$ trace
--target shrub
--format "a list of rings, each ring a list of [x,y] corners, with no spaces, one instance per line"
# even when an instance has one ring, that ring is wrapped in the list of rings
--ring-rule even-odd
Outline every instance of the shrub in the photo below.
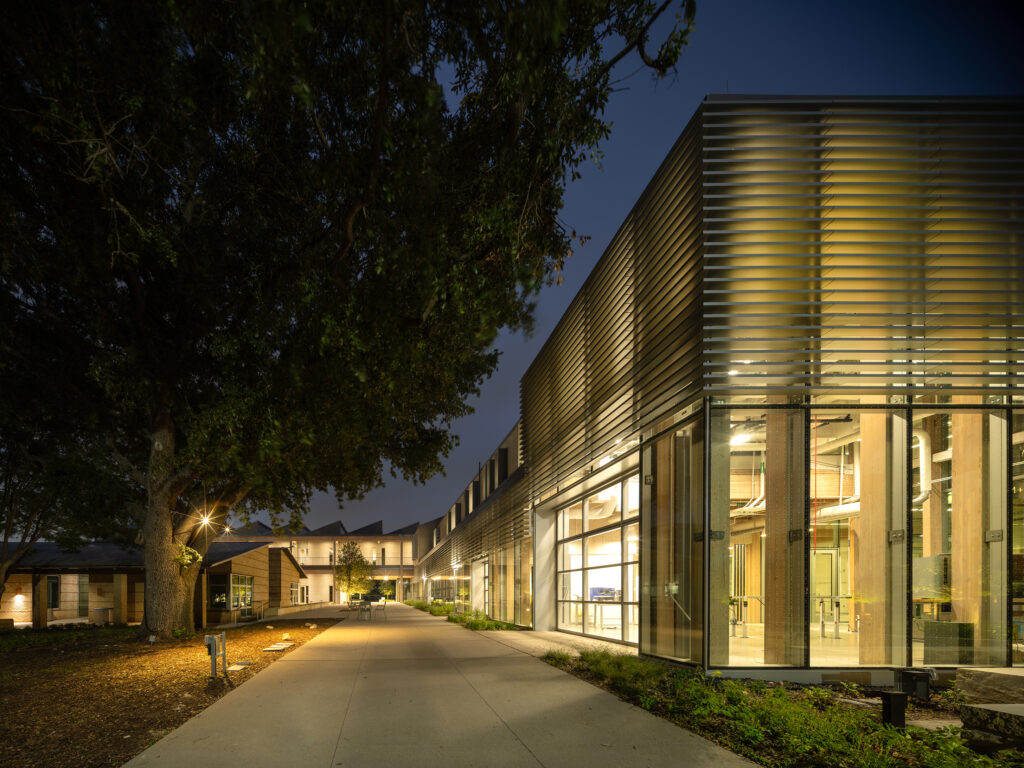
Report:
[[[487,617],[484,613],[478,610],[474,610],[466,613],[448,613],[448,620],[454,623],[459,623],[468,628],[475,631],[486,630],[514,630],[516,625],[491,619]]]
[[[989,757],[974,752],[961,741],[957,727],[932,731],[911,727],[901,731],[881,724],[879,711],[840,703],[836,692],[825,688],[707,677],[700,672],[672,667],[655,660],[599,651],[582,651],[578,658],[553,650],[541,658],[548,663],[598,683],[631,702],[717,742],[735,752],[768,766],[847,766],[851,768],[885,768],[901,766],[956,768],[960,766],[1024,766],[1024,755],[1007,751]]]

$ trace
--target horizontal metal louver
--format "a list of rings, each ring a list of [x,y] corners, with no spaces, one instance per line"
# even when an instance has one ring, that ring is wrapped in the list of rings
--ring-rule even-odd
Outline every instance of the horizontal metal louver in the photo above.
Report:
[[[451,576],[453,564],[465,564],[494,550],[531,535],[532,520],[529,508],[529,484],[522,472],[516,472],[500,488],[468,517],[462,521],[452,533],[419,562],[416,571],[416,577]]]
[[[669,403],[700,389],[699,285],[701,156],[699,126],[692,126],[683,135],[633,209],[522,380],[521,397],[524,455],[533,494],[539,494],[573,477]]]
[[[896,394],[1000,394],[1024,381],[1024,105],[980,100],[757,100],[716,97],[703,106],[703,198],[704,202],[703,339],[705,391],[713,395]]]

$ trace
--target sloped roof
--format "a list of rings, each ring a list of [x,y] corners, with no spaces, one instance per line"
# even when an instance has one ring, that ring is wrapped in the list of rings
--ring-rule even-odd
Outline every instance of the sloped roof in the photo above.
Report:
[[[380,520],[362,527],[356,530],[348,532],[348,535],[357,536],[363,535],[361,536],[383,535],[383,524]]]
[[[30,570],[82,570],[97,569],[130,570],[142,569],[144,565],[142,550],[109,542],[95,542],[83,545],[74,551],[64,550],[59,544],[48,542],[37,542],[19,564],[15,571]],[[10,542],[9,547],[15,546],[18,542]]]
[[[326,536],[345,536],[349,534],[342,521],[338,520],[320,527],[311,531],[310,535],[317,536],[321,535]]]
[[[213,541],[203,559],[203,566],[212,567],[231,560],[239,556],[255,550],[269,546],[269,542],[237,542]]]
[[[312,534],[308,527],[304,526],[294,532],[285,527],[278,533],[269,525],[257,520],[251,522],[247,525],[232,529],[226,536],[260,536],[284,538],[291,536],[307,536]]]
[[[410,535],[414,534],[419,526],[418,522],[407,525],[407,526],[397,529],[393,531],[388,535]]]
[[[232,528],[229,535],[236,536],[270,536],[274,535],[273,531],[271,527],[257,520],[250,523],[248,525],[237,528]]]
[[[297,570],[301,578],[307,578],[307,574],[288,547],[272,547],[273,550],[281,551],[293,564]]]

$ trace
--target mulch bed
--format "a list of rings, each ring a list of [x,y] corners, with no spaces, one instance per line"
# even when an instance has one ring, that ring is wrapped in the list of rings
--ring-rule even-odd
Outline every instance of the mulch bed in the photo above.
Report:
[[[249,667],[210,680],[210,664],[202,633],[191,639],[151,645],[134,639],[135,628],[76,631],[48,630],[41,645],[31,646],[32,637],[0,636],[0,659],[0,766],[7,768],[120,766],[228,692],[335,623],[321,620],[311,629],[304,621],[283,619],[252,625],[227,630],[227,663],[250,661]],[[280,640],[286,631],[295,645],[282,653],[265,653],[263,649]]]

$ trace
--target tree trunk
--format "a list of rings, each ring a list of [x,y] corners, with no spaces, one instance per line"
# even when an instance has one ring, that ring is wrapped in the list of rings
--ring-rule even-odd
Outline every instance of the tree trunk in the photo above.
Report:
[[[160,641],[171,638],[175,629],[194,633],[193,595],[201,561],[195,561],[184,567],[180,556],[181,551],[174,533],[174,510],[179,490],[173,481],[174,433],[173,425],[168,416],[163,426],[154,433],[151,440],[152,447],[149,465],[147,509],[142,527],[145,574],[144,618],[139,636],[155,635]]]
[[[184,569],[178,560],[180,553],[178,545],[173,536],[172,521],[172,512],[169,505],[160,505],[157,500],[152,500],[143,526],[144,540],[145,590],[145,618],[142,630],[145,635],[153,634],[159,639],[171,638],[175,629],[194,632],[193,595],[197,576],[200,569],[199,561]]]

